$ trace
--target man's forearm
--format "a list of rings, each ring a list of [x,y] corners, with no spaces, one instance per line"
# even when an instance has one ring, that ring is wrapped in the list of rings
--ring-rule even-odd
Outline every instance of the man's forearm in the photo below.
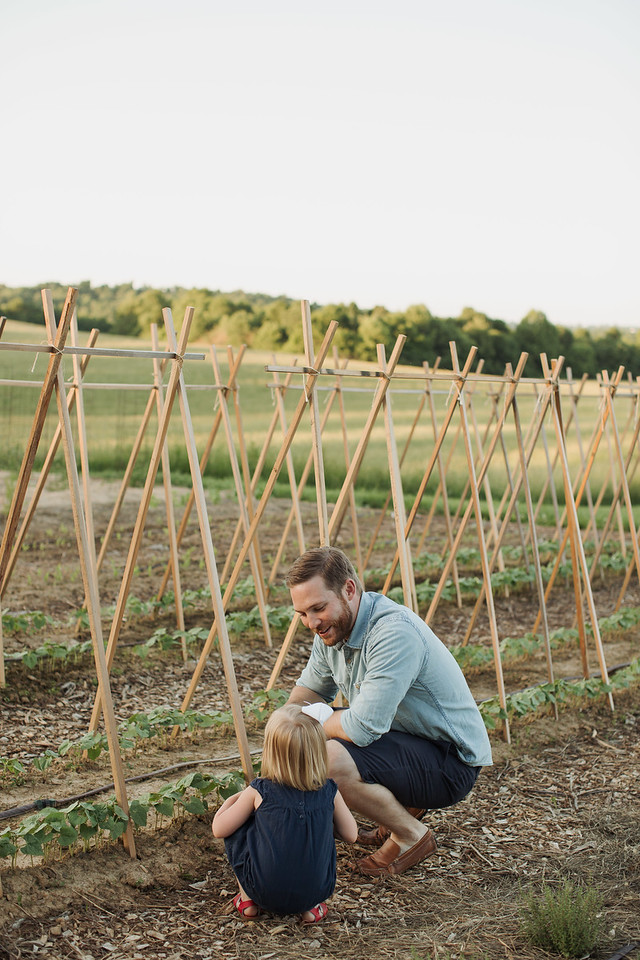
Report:
[[[302,705],[314,703],[326,702],[322,696],[309,688],[297,685],[292,689],[288,702]]]
[[[342,726],[341,717],[344,711],[342,710],[334,710],[332,716],[327,719],[323,725],[326,734],[329,739],[339,738],[347,741],[348,742],[353,742],[351,738],[346,734]]]

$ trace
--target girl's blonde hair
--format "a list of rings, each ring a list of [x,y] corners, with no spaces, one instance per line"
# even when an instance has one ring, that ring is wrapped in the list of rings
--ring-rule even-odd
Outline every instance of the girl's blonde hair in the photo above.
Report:
[[[328,777],[326,737],[323,727],[319,722],[302,712],[301,706],[297,704],[287,704],[273,712],[266,725],[262,758],[261,775],[276,782],[305,791],[316,790],[323,786]]]

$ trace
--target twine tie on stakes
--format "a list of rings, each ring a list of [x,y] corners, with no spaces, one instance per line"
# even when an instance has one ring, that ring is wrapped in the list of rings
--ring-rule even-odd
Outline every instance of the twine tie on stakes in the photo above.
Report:
[[[62,356],[64,355],[64,352],[54,345],[47,340],[41,340],[39,345],[46,346],[50,346],[50,352]],[[40,353],[36,352],[33,364],[30,372],[33,374],[35,370],[39,354]]]
[[[448,405],[453,395],[454,391],[457,387],[457,386],[452,379],[450,386],[445,402],[445,407]],[[458,401],[460,398],[460,393],[458,390]]]
[[[319,376],[319,371],[312,367],[307,367],[302,375],[303,383],[303,388],[305,399],[305,403],[309,404],[310,400],[309,395],[307,391],[306,378],[307,374],[313,376]]]
[[[534,416],[537,416],[539,412],[542,405],[543,399],[542,393],[536,393],[536,402],[534,410]]]

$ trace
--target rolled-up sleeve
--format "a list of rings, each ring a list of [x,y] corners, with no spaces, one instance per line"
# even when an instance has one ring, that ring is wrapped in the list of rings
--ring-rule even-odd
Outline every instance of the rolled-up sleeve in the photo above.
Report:
[[[391,729],[399,705],[418,676],[425,663],[426,652],[424,644],[413,625],[402,618],[393,616],[384,619],[371,633],[366,644],[366,663],[361,680],[356,681],[350,700],[350,706],[341,717],[342,726],[348,737],[358,746],[365,746],[374,741]],[[401,635],[402,643],[397,642]]]

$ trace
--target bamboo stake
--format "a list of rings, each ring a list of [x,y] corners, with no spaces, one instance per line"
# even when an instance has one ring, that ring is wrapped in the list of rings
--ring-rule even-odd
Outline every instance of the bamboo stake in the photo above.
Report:
[[[628,518],[631,538],[632,554],[640,581],[640,550],[637,537],[631,497],[626,470],[626,466],[622,451],[613,402],[613,396],[615,388],[610,382],[608,372],[604,369],[602,373],[605,390],[605,395],[609,412],[609,424],[611,428],[621,484]]]
[[[493,496],[491,488],[488,469],[484,475],[482,483],[485,493],[485,498],[489,522],[489,531],[487,535],[486,542],[487,547],[492,540],[497,541],[497,524]],[[483,445],[483,440],[480,436],[475,410],[470,398],[465,398],[469,413],[469,418],[474,429],[474,433],[476,440],[478,463],[482,462],[484,458]],[[497,560],[498,566],[501,571],[505,570],[506,566],[501,549],[497,553]],[[499,439],[503,439],[503,431],[499,430]],[[506,596],[509,596],[508,588],[505,589]]]
[[[264,513],[286,456],[303,416],[309,394],[314,388],[319,374],[315,369],[305,380],[305,390],[300,399],[284,440],[264,489],[251,525],[237,559],[225,591],[222,602],[224,611],[235,587],[239,572],[245,559],[255,531]],[[188,689],[183,701],[182,710],[186,710],[191,702],[210,651],[218,631],[218,618],[216,618],[203,647]],[[337,322],[331,321],[319,350],[316,360],[319,368],[324,361],[338,326]]]
[[[480,478],[476,476],[473,451],[467,416],[467,410],[462,393],[464,386],[464,380],[461,376],[455,341],[450,342],[454,375],[457,376],[456,386],[460,400],[459,406],[460,416],[463,427],[463,437],[469,473],[471,480],[471,497],[473,501],[481,560],[485,585],[485,592],[493,650],[497,686],[500,705],[504,713],[503,730],[506,741],[510,744],[510,734],[500,650],[500,645],[485,540],[479,489]]]
[[[305,553],[305,541],[303,523],[294,465],[291,450],[287,452],[286,463],[292,499],[292,510],[295,521],[299,554]],[[282,435],[286,435],[287,429],[286,416],[282,389],[278,373],[274,372],[274,396],[280,420]],[[276,359],[274,354],[273,358],[274,364]],[[276,563],[273,568],[277,568]]]
[[[563,475],[569,532],[572,556],[577,562],[574,568],[574,582],[579,586],[581,573],[584,590],[590,615],[592,630],[601,671],[602,682],[609,684],[608,675],[596,611],[588,573],[583,541],[580,535],[576,503],[573,498],[562,418],[558,385],[556,372],[562,362],[562,358],[555,362],[553,370],[549,367],[546,355],[542,353],[541,360],[544,375],[553,383],[553,401],[552,405],[554,425]],[[576,604],[581,606],[581,596],[576,588]],[[614,708],[612,695],[609,691],[608,698],[612,712]],[[587,481],[588,474],[581,485],[581,490]]]
[[[551,461],[545,425],[543,423],[541,431],[541,435],[547,466],[547,481],[544,485],[535,510],[535,517],[536,523],[539,512],[542,506],[547,487],[550,489],[552,502],[556,524],[556,535],[559,541],[562,534],[562,523],[560,519],[560,514],[554,477],[554,466]],[[539,398],[538,387],[534,383],[534,391],[536,398]]]
[[[441,496],[444,496],[444,492],[446,485],[445,481],[440,480],[436,489],[431,506],[428,512],[426,520],[417,545],[417,552],[418,556],[422,552],[431,524],[436,513],[437,504]],[[460,425],[458,423],[452,443],[447,455],[444,468],[445,478],[452,462],[454,453],[461,435]],[[452,520],[449,512],[449,521],[451,526]],[[436,432],[435,435],[437,438],[437,424],[434,428]]]
[[[75,407],[81,460],[82,488],[84,500],[84,513],[92,565],[95,569],[96,559],[95,540],[89,466],[88,448],[81,367],[80,356],[75,353],[72,358],[75,383],[75,392],[77,396]],[[78,335],[77,312],[74,308],[71,323],[70,333],[72,345],[77,347]]]
[[[116,799],[123,812],[128,816],[129,811],[125,778],[120,752],[117,728],[106,663],[100,615],[100,603],[95,562],[95,549],[91,549],[83,508],[72,433],[62,369],[58,364],[55,386],[59,420],[62,430],[62,440],[65,456],[83,584],[86,598],[99,691],[104,705],[104,719]],[[48,289],[42,292],[44,310],[49,336],[52,341],[56,335],[56,324],[52,296]],[[137,857],[131,819],[122,837],[124,845],[131,858]]]
[[[293,520],[293,504],[289,512],[283,531],[279,546],[274,560],[269,578],[269,588],[273,585],[278,572]],[[298,501],[300,501],[307,483],[313,464],[313,451],[310,450],[301,474],[296,493]],[[328,421],[333,404],[338,394],[337,387],[328,395],[320,426],[321,433],[323,431]]]
[[[203,474],[211,452],[215,438],[222,420],[222,415],[218,407],[210,433],[199,463],[199,471]],[[189,494],[177,533],[177,542],[178,548],[182,541],[195,500],[195,494],[192,488]],[[234,364],[230,365],[227,384],[223,390],[227,392],[235,387],[238,372],[246,349],[244,345],[240,349]],[[170,564],[167,564],[163,578],[157,596],[158,601],[162,597],[166,588],[171,571]]]
[[[181,358],[185,351],[194,311],[192,307],[188,307],[185,312],[180,338],[179,348],[175,359],[171,361],[171,371],[157,432],[134,528],[110,631],[106,654],[108,669],[112,665],[121,628],[125,618],[126,604],[128,598],[157,473],[161,461],[162,451],[177,390],[182,366]],[[102,707],[99,690],[94,701],[89,728],[91,732],[96,729]]]
[[[460,496],[457,508],[453,518],[453,526],[456,526],[462,513],[464,505],[470,490],[470,479],[467,478],[462,492]],[[475,389],[475,385],[469,385],[469,378],[465,378],[466,389],[472,394]],[[491,424],[491,420],[485,425],[484,440],[489,435],[489,431]],[[454,440],[454,447],[462,434],[462,427],[459,423],[459,431]],[[484,357],[478,361],[478,371],[482,370],[484,363]],[[446,545],[443,549],[443,556],[446,549]]]
[[[425,384],[425,390],[421,398],[402,451],[400,458],[400,466],[402,466],[407,454],[416,428],[419,421],[427,398],[427,394],[431,395],[431,380],[427,377]],[[390,503],[392,495],[390,490],[386,498],[376,525],[371,538],[364,563],[365,568],[368,567],[373,551],[376,542]],[[439,366],[441,358],[437,357],[433,370],[435,372]],[[429,364],[423,364],[427,373],[430,373]]]
[[[497,553],[500,547],[516,504],[520,489],[524,488],[528,519],[531,526],[532,542],[532,551],[536,585],[542,614],[543,636],[549,682],[554,680],[549,631],[537,537],[533,516],[534,511],[527,469],[535,448],[536,440],[540,432],[542,422],[551,399],[551,390],[547,392],[546,399],[538,411],[536,429],[529,432],[527,440],[523,437],[517,401],[517,389],[512,395],[510,403],[513,414],[519,458],[520,472],[511,489],[511,495],[489,565],[489,576],[492,573]],[[484,597],[484,582],[463,640],[463,646],[468,642]],[[554,715],[558,718],[557,704],[554,703]],[[519,369],[524,369],[527,354]],[[514,374],[513,380],[516,387],[518,382]],[[510,373],[510,365],[506,366]]]
[[[528,483],[528,475],[523,473],[520,465],[520,472],[516,481],[506,488],[497,512],[498,516],[503,517],[499,531],[493,544],[493,551],[489,563],[489,569],[492,574],[513,512],[517,512],[516,505],[519,492],[524,482]],[[485,585],[483,581],[479,594],[476,600],[472,614],[468,623],[462,643],[464,647],[469,641],[482,606],[485,594]],[[529,453],[526,459],[527,464],[533,454],[537,437],[540,431],[547,405],[544,403],[538,408],[537,429],[528,433],[529,447]],[[505,415],[515,401],[516,391],[512,392],[509,404],[505,398]],[[461,535],[466,527],[470,514],[468,509],[462,524]],[[516,375],[512,374],[513,381],[517,388],[521,381]],[[523,370],[526,361],[521,359],[517,370]],[[496,407],[497,423],[501,424],[500,416]],[[497,431],[503,439],[503,427]],[[483,458],[483,468],[487,463],[487,458]],[[487,550],[490,544],[490,539],[487,535]],[[506,510],[503,516],[503,509],[506,503]],[[511,365],[507,364],[507,369],[511,370]],[[507,501],[507,494],[511,495]],[[527,441],[522,440],[525,446]],[[504,427],[504,417],[502,423]]]
[[[97,561],[97,569],[100,570],[104,561],[105,555],[117,522],[126,492],[129,487],[133,472],[153,410],[156,405],[156,386],[151,388],[145,409],[129,458],[105,533],[102,539]],[[162,372],[168,360],[165,358],[161,365]]]
[[[352,459],[329,522],[329,533],[333,543],[337,537],[348,503],[349,491],[356,481],[370,438],[372,431],[400,357],[403,348],[407,338],[403,335],[398,335],[388,363],[386,376],[378,382],[371,409],[357,447]]]
[[[185,623],[180,572],[171,476],[169,449],[166,436],[162,445],[161,462],[169,543],[170,561],[172,572],[176,613],[176,623],[178,630],[182,632],[181,641],[181,650],[183,662],[187,662],[188,654],[185,632]],[[154,382],[158,422],[161,420],[164,397],[162,369],[161,363],[156,357],[153,362]],[[158,327],[156,323],[152,323],[150,328],[153,348],[158,351],[159,347]]]
[[[247,534],[252,523],[249,515],[250,489],[243,492],[242,483],[226,396],[222,390],[219,395],[219,400],[224,430],[226,435],[231,467],[244,529]],[[255,593],[264,632],[266,647],[271,648],[272,644],[260,568],[256,554],[256,546],[255,541],[250,545],[249,552],[250,566],[254,582]],[[210,353],[214,374],[214,379],[217,386],[221,386],[221,376],[215,346],[211,344]]]
[[[627,551],[623,517],[619,498],[615,505],[615,514],[617,525],[621,552],[622,556],[626,557]],[[605,434],[607,445],[607,451],[609,456],[610,464],[613,463],[614,456],[609,427],[608,423]],[[631,484],[632,474],[629,478],[629,485]],[[585,542],[588,540],[585,532]],[[596,548],[596,551],[599,547],[599,542]],[[621,446],[623,441],[621,439]]]
[[[601,485],[594,507],[596,514],[601,505],[607,490],[609,483],[611,483],[612,495],[615,488],[615,478],[614,461],[609,439],[608,440],[610,462],[609,467],[609,471],[605,482]],[[632,429],[634,422],[637,424],[638,418],[636,415],[636,398],[632,397],[632,403],[623,432],[622,439],[623,446],[630,430]],[[621,539],[621,550],[626,556],[626,545],[623,532]],[[585,541],[587,541],[591,526],[591,521],[590,519],[585,532]],[[632,472],[635,473],[637,463]],[[598,382],[600,382],[600,377],[598,374]],[[632,478],[633,474],[630,477],[630,483]]]
[[[548,474],[542,489],[536,510],[536,520],[547,489],[551,483],[552,496],[555,506],[557,530],[559,536],[565,527],[566,515],[566,508],[560,513],[557,503],[557,495],[555,491],[553,476],[559,460],[559,453],[556,449],[551,465],[549,459],[549,454],[547,449]],[[583,374],[579,385],[577,394],[574,395],[576,403],[580,400],[585,385],[587,381],[587,374]],[[577,410],[572,406],[564,423],[568,436],[568,429],[574,417],[574,410],[577,417]],[[597,428],[597,424],[590,441],[589,450]],[[579,478],[579,476],[574,484],[574,496]],[[583,538],[586,542],[587,536],[586,531]],[[590,517],[588,530],[591,525],[591,519]]]
[[[632,556],[626,568],[624,579],[613,611],[616,612],[620,609],[630,582],[633,572],[635,564],[635,558]],[[640,539],[640,526],[636,531],[636,537]]]
[[[246,498],[246,511],[250,522],[253,518],[254,506],[250,471],[239,400],[239,388],[236,382],[231,393],[235,414],[238,445]],[[265,594],[263,566],[258,531],[256,531],[252,551],[257,572],[262,600],[257,602],[262,604],[262,610],[265,605]],[[227,354],[229,369],[232,365],[234,360],[234,354],[231,346],[227,346]],[[272,644],[265,612],[266,634],[268,638],[268,645]]]
[[[225,615],[206,504],[206,500],[189,406],[181,365],[178,364],[177,390],[191,474],[209,584],[222,661],[242,766],[246,781],[250,782],[254,777],[251,755],[236,678]],[[176,335],[170,309],[164,308],[163,315],[169,345],[176,350]],[[184,327],[190,327],[186,315],[177,353],[186,343]],[[220,391],[221,409],[226,409],[226,395]],[[219,379],[215,364],[214,371]],[[192,313],[194,308],[188,308]]]
[[[266,461],[266,457],[279,419],[279,412],[278,405],[274,398],[274,410],[253,475],[251,483],[252,496],[254,495]],[[221,582],[226,583],[229,575],[239,540],[243,529],[241,516],[239,516],[221,577]],[[294,374],[288,373],[283,386],[279,388],[285,394]],[[266,587],[267,596],[272,582],[270,577]],[[284,462],[288,462],[290,452],[289,450]],[[286,435],[286,426],[283,430],[283,434]]]
[[[556,449],[551,465],[548,460],[548,473],[541,490],[535,513],[536,520],[550,484],[553,484],[553,474],[557,466],[559,454]],[[577,403],[579,402],[585,385],[588,379],[588,373],[582,375],[575,398]],[[566,429],[568,429],[573,418],[574,408],[570,409],[566,422]],[[537,386],[535,386],[533,391],[537,394]],[[554,490],[552,490],[552,501],[554,497]],[[562,521],[559,526],[564,526]],[[557,503],[557,499],[553,502]]]
[[[619,506],[622,489],[622,482],[620,479],[613,491],[611,505],[602,532],[599,545],[595,552],[590,569],[590,579],[593,580],[599,561],[603,546],[606,542],[608,533],[612,520],[614,514]],[[634,476],[639,462],[637,456],[637,445],[640,434],[640,417],[636,422],[625,462],[625,473],[629,478],[629,486]],[[633,460],[634,456],[636,456],[635,462],[631,471],[629,469]],[[626,555],[626,544],[623,556]]]
[[[608,416],[606,405],[601,414],[600,420],[595,426],[591,441],[586,465],[574,496],[572,492],[572,499],[576,511],[580,504],[586,481],[593,466]],[[554,584],[569,537],[569,528],[564,531],[563,538],[558,550],[545,590],[545,599],[547,602]],[[620,366],[613,384],[618,387],[623,374],[624,368]],[[540,611],[535,621],[532,632],[536,633],[540,623]]]
[[[329,536],[331,542],[335,542],[347,505],[349,491],[356,481],[373,428],[397,364],[406,339],[405,335],[399,335],[388,363],[386,375],[378,382],[369,414],[355,452],[350,464],[344,481],[329,522]],[[268,690],[272,689],[280,673],[283,664],[300,622],[300,615],[295,613],[286,635],[266,688]]]
[[[31,522],[47,480],[62,438],[62,430],[59,423],[54,432],[49,449],[38,476],[37,482],[15,538],[5,575],[4,590],[9,582]],[[77,395],[74,382],[67,395],[67,401],[69,413],[73,410]],[[94,328],[90,333],[88,340],[89,345],[95,343],[98,337],[99,331]],[[83,357],[81,364],[81,376],[85,372],[90,359],[90,355]]]
[[[329,535],[324,466],[317,391],[313,390],[308,399],[309,403],[310,419],[318,517],[319,541],[322,546],[329,545]],[[302,328],[306,362],[310,367],[314,367],[314,352],[309,301],[305,300],[301,302],[302,318]]]
[[[398,544],[404,604],[410,609],[417,613],[418,607],[409,540],[405,533],[406,523],[406,515],[401,475],[394,429],[390,394],[386,394],[383,400],[383,407],[391,489],[393,499],[396,536]],[[383,344],[377,344],[377,359],[381,370],[386,374],[386,358]]]
[[[446,473],[441,450],[439,450],[436,459],[439,476],[439,488],[441,492],[443,503],[443,513],[445,525],[446,539],[450,551],[453,552],[453,532],[449,504],[448,493],[446,487]],[[436,410],[430,381],[427,379],[425,390],[428,399],[434,440],[437,444],[438,434]],[[462,599],[460,587],[457,561],[454,554],[452,569],[452,577],[456,593],[457,608],[462,608]],[[426,361],[423,365],[428,372],[429,365]],[[434,505],[437,500],[434,496]]]
[[[514,489],[514,479],[512,470],[509,461],[508,453],[503,433],[501,430],[500,440],[500,444],[504,462],[507,479],[507,488],[511,495]],[[524,530],[522,524],[518,510],[516,508],[515,513],[516,521],[525,569],[529,572],[529,563]],[[492,404],[495,420],[499,418],[498,403],[502,386],[499,393],[489,392],[488,395]],[[497,512],[498,517],[502,516],[503,497]],[[507,364],[507,369],[511,370],[511,364]]]
[[[544,586],[540,561],[536,526],[533,519],[534,511],[533,502],[528,475],[528,464],[525,451],[520,416],[517,401],[517,393],[514,393],[511,406],[513,415],[520,466],[520,471],[532,541],[532,557],[535,576],[536,589],[542,614],[542,629],[547,667],[548,682],[554,683],[554,673],[549,629],[546,606],[544,599]],[[557,700],[553,700],[554,718],[559,719]],[[509,514],[506,514],[502,529],[506,529]]]
[[[355,492],[352,486],[349,493],[349,503],[353,533],[354,546],[356,557],[356,566],[362,585],[365,581],[365,565],[363,561],[360,541]],[[343,452],[346,470],[348,470],[351,461],[349,447],[347,427],[343,393],[339,377],[336,377],[335,390],[337,396],[341,423],[343,443]],[[333,351],[334,362],[336,367],[341,365],[335,345]],[[322,433],[323,424],[321,424],[320,431]],[[344,366],[349,362],[345,359]]]
[[[572,376],[572,372],[570,368],[567,371],[567,380],[575,429],[580,462],[582,471],[584,471],[586,466],[586,461],[583,447],[578,415],[577,403],[573,387],[574,382]],[[590,519],[593,529],[593,536],[597,548],[599,540],[591,487],[587,479],[585,490]]]
[[[456,390],[450,397],[446,414],[437,439],[434,445],[431,456],[415,498],[407,520],[407,535],[409,534],[418,511],[425,490],[436,462],[459,400],[459,394]],[[387,593],[392,581],[399,558],[397,549],[388,574],[382,590],[383,595]],[[460,375],[463,379],[468,372],[477,354],[477,348],[473,346],[470,350],[464,367]],[[456,386],[452,381],[452,386]]]
[[[455,556],[460,545],[473,509],[474,504],[472,499],[470,499],[465,510],[462,520],[457,529],[453,546],[445,562],[437,587],[426,615],[424,619],[428,624],[434,616],[445,586]],[[483,461],[479,466],[477,478],[480,482],[490,463],[498,441],[499,434],[503,427],[512,398],[515,394],[516,384],[521,382],[521,375],[528,355],[522,354],[506,396],[503,410],[499,417],[498,422]],[[460,379],[463,383],[464,369],[460,375]],[[454,405],[459,401],[454,397]]]
[[[46,373],[43,382],[31,429],[6,522],[0,547],[0,597],[4,593],[5,576],[13,543],[26,493],[49,404],[55,385],[58,371],[62,358],[62,353],[68,333],[77,296],[77,290],[70,287],[63,308],[60,323],[56,333]]]

